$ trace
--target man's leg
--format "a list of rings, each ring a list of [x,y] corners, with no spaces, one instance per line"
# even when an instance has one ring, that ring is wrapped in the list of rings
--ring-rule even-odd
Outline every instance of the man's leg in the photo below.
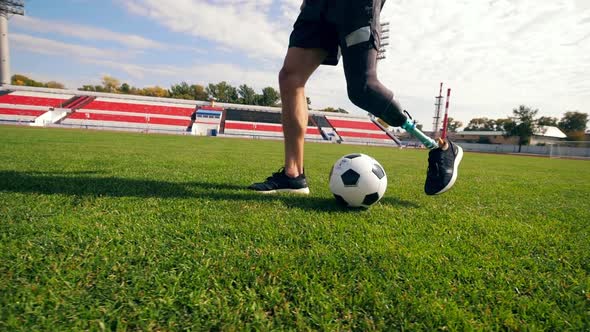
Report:
[[[378,80],[376,71],[377,65],[377,50],[364,45],[349,47],[343,50],[344,71],[347,83],[347,90],[349,98],[354,104],[380,118],[392,126],[400,127],[405,123],[407,118],[403,113],[401,107],[398,102],[394,100],[394,94],[388,89]]]
[[[394,94],[388,89],[378,80],[376,71],[377,65],[377,50],[366,44],[361,44],[346,48],[343,52],[345,74],[347,81],[347,86],[349,99],[356,105],[361,108],[380,118],[390,125],[403,128],[421,141],[426,146],[431,149],[439,147],[437,143],[425,135],[415,127],[415,123],[407,118],[398,102],[394,98]]]
[[[449,190],[455,183],[458,173],[458,167],[463,155],[461,147],[449,141],[444,142],[440,139],[436,142],[425,135],[415,127],[415,124],[404,115],[400,106],[393,98],[393,93],[381,84],[377,78],[376,69],[377,49],[361,44],[343,49],[344,66],[349,98],[353,103],[380,118],[392,126],[400,126],[416,137],[431,150],[429,154],[427,177],[424,188],[426,194],[431,195],[441,194]]]
[[[269,193],[286,192],[304,194],[309,194],[309,190],[303,170],[304,150],[304,137],[306,132],[308,120],[308,113],[307,104],[304,92],[304,86],[311,75],[324,60],[328,53],[325,49],[289,47],[282,69],[279,74],[279,80],[282,105],[282,120],[284,136],[284,149],[285,161],[284,168],[274,173],[263,182],[253,184],[248,188],[263,193]]]
[[[308,120],[308,108],[306,98],[304,92],[304,87],[311,74],[316,70],[326,57],[328,52],[322,49],[308,49],[293,47],[288,49],[283,66],[279,74],[279,82],[282,105],[282,120],[284,136],[285,162],[285,171],[286,175],[293,178],[303,174],[304,148],[304,137],[306,132]]]

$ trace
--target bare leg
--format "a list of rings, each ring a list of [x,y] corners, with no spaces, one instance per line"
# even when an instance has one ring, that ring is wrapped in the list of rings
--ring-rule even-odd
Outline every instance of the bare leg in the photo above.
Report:
[[[279,82],[282,105],[282,121],[284,137],[285,159],[285,174],[290,177],[296,177],[303,173],[304,151],[304,137],[306,132],[308,120],[308,112],[307,103],[304,91],[305,84],[311,75],[319,66],[323,61],[327,55],[327,51],[320,49],[306,49],[293,47],[288,49],[283,66],[279,74]]]

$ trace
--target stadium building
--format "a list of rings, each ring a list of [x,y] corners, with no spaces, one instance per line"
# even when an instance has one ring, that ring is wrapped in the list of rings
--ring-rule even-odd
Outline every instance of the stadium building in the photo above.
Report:
[[[276,139],[283,139],[280,108],[186,100],[68,90],[3,85],[0,91],[0,123],[4,123],[45,127],[58,127],[129,131],[133,132],[200,135]],[[369,117],[337,113],[310,111],[305,139],[309,141],[398,146],[395,136],[386,130],[374,119]],[[191,131],[187,133],[187,127],[191,122],[191,116],[196,109],[196,116]]]
[[[459,131],[461,132],[449,133],[449,138],[456,142],[494,144],[518,144],[518,137],[514,136],[509,137],[506,132],[502,131]],[[532,145],[547,144],[551,144],[565,140],[567,137],[559,128],[552,126],[541,126],[536,128],[531,138],[530,143]]]

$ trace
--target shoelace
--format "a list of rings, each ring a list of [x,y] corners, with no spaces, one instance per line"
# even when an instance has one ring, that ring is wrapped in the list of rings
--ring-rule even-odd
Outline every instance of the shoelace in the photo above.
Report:
[[[440,167],[440,163],[444,162],[442,156],[439,157],[441,158],[437,158],[429,157],[428,162],[429,166],[428,167],[427,174],[430,176],[440,177],[442,168]]]
[[[271,176],[267,178],[267,181],[276,184],[276,183],[275,179],[281,177],[284,173],[284,167],[281,167],[277,172],[273,173],[272,174]]]
[[[452,160],[455,156],[455,151],[453,147],[454,146],[450,146],[448,152],[442,154],[437,158],[433,158],[429,157],[428,161],[429,165],[428,169],[427,174],[439,177],[444,175],[444,171],[445,167],[441,167],[441,165],[445,165],[447,163],[452,163]]]

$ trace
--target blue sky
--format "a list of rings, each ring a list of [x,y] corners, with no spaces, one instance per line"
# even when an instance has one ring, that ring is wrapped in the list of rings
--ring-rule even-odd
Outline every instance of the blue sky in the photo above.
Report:
[[[102,75],[110,75],[138,87],[158,85],[165,87],[181,81],[202,84],[224,80],[236,85],[245,83],[259,90],[266,86],[278,88],[277,77],[286,50],[289,34],[301,2],[297,0],[62,0],[58,1],[26,0],[26,17],[12,17],[9,26],[13,73],[21,73],[41,81],[55,80],[65,83],[68,88],[76,88],[84,84],[98,84]],[[434,101],[440,81],[453,89],[451,99],[451,116],[466,122],[475,117],[499,118],[509,116],[513,107],[524,104],[540,109],[539,115],[560,117],[567,110],[590,111],[590,0],[493,0],[479,1],[457,0],[389,0],[383,9],[382,20],[391,22],[391,39],[386,58],[379,66],[380,79],[393,90],[400,102],[427,128],[431,127]],[[342,107],[356,113],[362,112],[347,100],[342,68],[322,66],[308,84],[307,91],[314,107]]]

